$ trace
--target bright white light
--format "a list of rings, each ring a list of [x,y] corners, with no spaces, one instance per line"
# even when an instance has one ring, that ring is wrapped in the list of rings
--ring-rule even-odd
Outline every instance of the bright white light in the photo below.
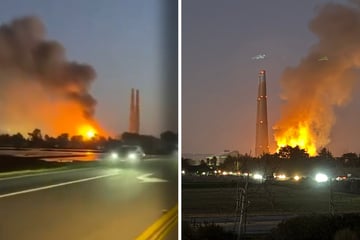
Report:
[[[113,159],[117,159],[118,158],[118,154],[114,152],[112,153],[111,154],[111,158]]]
[[[225,171],[224,170],[222,174],[226,176],[227,175],[229,174]]]
[[[184,176],[185,174],[185,170],[183,170],[181,171]]]
[[[295,182],[296,181],[300,180],[300,176],[296,175],[294,177]]]
[[[129,153],[128,156],[129,159],[132,160],[136,160],[137,158],[136,154],[134,153]]]
[[[263,178],[262,175],[261,175],[257,173],[253,175],[253,178],[257,180],[261,180]]]
[[[202,175],[206,175],[206,172],[202,172]]]
[[[277,176],[280,180],[282,180],[286,179],[286,175],[285,174],[281,174]]]
[[[315,180],[315,181],[320,182],[324,182],[328,181],[328,176],[322,173],[318,173],[317,175],[316,173]]]

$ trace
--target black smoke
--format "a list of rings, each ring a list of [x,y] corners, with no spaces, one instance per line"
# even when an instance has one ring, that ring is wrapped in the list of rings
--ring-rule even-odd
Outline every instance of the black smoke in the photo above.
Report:
[[[39,84],[49,96],[63,99],[71,101],[79,105],[83,112],[83,116],[88,119],[92,118],[94,114],[96,102],[94,98],[89,92],[90,86],[96,77],[96,73],[92,66],[67,60],[65,49],[58,41],[47,39],[45,26],[39,18],[34,16],[29,16],[16,19],[9,23],[3,24],[0,28],[0,87],[4,90],[15,81],[21,81],[24,88],[29,86],[28,99],[30,102],[32,98],[30,85]],[[5,98],[2,104],[9,104],[17,99]],[[10,96],[8,93],[3,95]]]

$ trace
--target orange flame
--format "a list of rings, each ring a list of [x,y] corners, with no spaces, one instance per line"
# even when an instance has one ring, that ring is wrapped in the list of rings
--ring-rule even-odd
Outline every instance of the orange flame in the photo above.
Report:
[[[84,115],[84,107],[70,99],[67,99],[52,92],[47,92],[43,87],[30,81],[25,87],[21,87],[23,83],[19,80],[13,82],[7,86],[5,93],[0,96],[4,98],[5,105],[1,107],[2,113],[0,120],[0,130],[6,129],[7,133],[12,134],[20,133],[27,137],[29,132],[33,131],[36,128],[40,129],[43,135],[47,134],[48,136],[56,137],[63,133],[67,133],[71,136],[82,135],[84,140],[89,140],[97,136],[101,136],[106,137],[111,135],[107,131],[102,128],[95,118],[89,118]],[[32,97],[23,97],[28,95]]]
[[[275,135],[275,139],[277,143],[277,153],[282,147],[289,146],[294,147],[298,146],[299,148],[304,149],[311,156],[315,156],[316,154],[316,146],[315,144],[313,135],[307,123],[298,123],[298,125],[296,126],[290,127],[288,128],[280,134]]]
[[[80,107],[75,104],[71,104],[63,102],[58,104],[58,108],[62,110],[58,111],[57,121],[52,121],[52,128],[57,135],[61,132],[66,132],[72,135],[82,135],[84,140],[90,140],[97,136],[106,136],[107,134],[99,125],[94,119],[88,119],[84,118]]]
[[[89,140],[93,138],[97,135],[97,131],[90,125],[83,125],[79,128],[78,133],[79,135],[83,136],[85,140]]]

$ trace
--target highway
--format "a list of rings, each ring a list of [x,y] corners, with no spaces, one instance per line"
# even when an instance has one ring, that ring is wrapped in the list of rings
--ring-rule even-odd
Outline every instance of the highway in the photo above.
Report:
[[[177,239],[178,234],[177,223],[178,180],[177,167],[177,157],[154,157],[150,159],[145,159],[142,165],[136,167],[120,166],[106,166],[100,165],[91,167],[44,172],[22,175],[0,177],[0,239],[12,240],[69,239],[79,240],[114,239],[153,239],[149,237],[157,233],[158,239]]]

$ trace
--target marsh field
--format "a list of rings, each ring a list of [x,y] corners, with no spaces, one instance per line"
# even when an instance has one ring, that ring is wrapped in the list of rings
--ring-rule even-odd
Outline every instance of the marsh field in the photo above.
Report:
[[[317,213],[328,213],[331,198],[336,213],[360,212],[360,194],[347,193],[338,191],[333,187],[330,193],[329,183],[316,183],[312,181],[298,182],[285,181],[283,182],[262,183],[258,182],[249,182],[247,194],[247,201],[248,205],[247,210],[248,214],[255,215],[273,215],[292,214],[299,215]],[[239,189],[244,187],[244,181],[234,178],[230,178],[214,179],[214,177],[198,177],[196,181],[184,177],[182,184],[182,210],[184,216],[209,215],[221,215],[230,216],[235,214],[237,201],[239,198]]]

